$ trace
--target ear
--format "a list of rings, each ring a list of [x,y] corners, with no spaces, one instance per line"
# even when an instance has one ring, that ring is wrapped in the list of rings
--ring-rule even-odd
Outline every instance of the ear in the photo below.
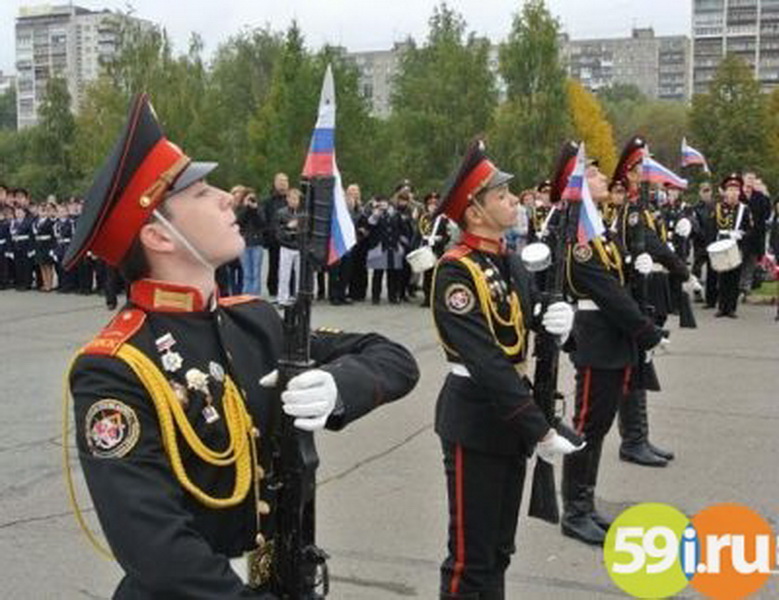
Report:
[[[175,244],[173,238],[164,226],[158,223],[148,223],[142,227],[139,233],[139,238],[144,247],[153,252],[167,254],[172,253],[175,249]]]

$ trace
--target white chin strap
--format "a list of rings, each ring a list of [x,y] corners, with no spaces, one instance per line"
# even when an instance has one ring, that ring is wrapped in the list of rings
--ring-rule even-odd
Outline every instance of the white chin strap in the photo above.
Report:
[[[153,212],[154,217],[162,223],[165,228],[185,247],[196,260],[209,269],[213,270],[215,267],[208,261],[204,257],[169,220],[162,215],[160,211],[155,209]]]

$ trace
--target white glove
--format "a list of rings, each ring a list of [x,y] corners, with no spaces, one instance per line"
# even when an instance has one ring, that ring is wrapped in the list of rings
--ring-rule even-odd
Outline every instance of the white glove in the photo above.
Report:
[[[674,231],[676,235],[685,238],[689,237],[692,231],[692,225],[689,219],[685,218],[681,218],[676,224]]]
[[[739,230],[733,230],[728,233],[730,238],[736,241],[740,241],[743,237],[743,232]]]
[[[670,352],[669,351],[671,342],[669,338],[663,337],[658,344],[649,350],[645,354],[645,362],[650,364],[656,355]]]
[[[545,330],[551,334],[567,338],[573,326],[574,312],[571,306],[565,302],[559,301],[550,305],[545,312],[542,318],[542,324]]]
[[[548,434],[542,440],[537,443],[536,448],[539,458],[550,464],[554,462],[554,457],[558,455],[566,455],[582,449],[587,445],[584,440],[580,446],[576,446],[566,438],[557,433],[554,429],[550,429]]]
[[[299,429],[307,431],[317,431],[323,429],[329,416],[335,408],[338,391],[335,381],[330,373],[319,369],[312,369],[294,377],[288,383],[285,391],[281,393],[282,407],[283,411],[288,415],[295,418],[294,425]],[[274,370],[262,378],[259,382],[261,386],[268,388],[276,387],[278,380],[278,371]]]
[[[703,291],[703,287],[702,285],[696,276],[691,274],[688,280],[682,284],[683,290],[689,294]]]
[[[648,253],[644,252],[636,257],[634,265],[635,270],[642,275],[647,275],[652,272],[653,265],[653,261],[651,257]]]

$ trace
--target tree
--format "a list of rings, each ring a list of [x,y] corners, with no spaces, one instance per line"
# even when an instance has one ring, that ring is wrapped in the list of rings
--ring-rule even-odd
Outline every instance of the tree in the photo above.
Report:
[[[616,165],[617,158],[612,129],[596,96],[589,92],[578,82],[569,79],[567,88],[568,96],[568,102],[571,118],[577,139],[584,141],[589,156],[599,160],[601,169],[606,173],[611,173]]]
[[[61,78],[53,78],[48,80],[44,99],[38,110],[39,121],[33,132],[29,165],[17,173],[20,184],[30,188],[34,195],[43,196],[54,193],[59,196],[70,194],[79,177],[72,153],[75,139],[76,125],[71,109],[71,100],[66,81]]]
[[[257,170],[246,155],[250,147],[248,123],[269,96],[273,72],[283,45],[283,36],[266,28],[245,30],[232,37],[218,48],[212,64],[204,106],[208,120],[211,124],[210,137],[213,154],[208,155],[219,161],[220,167],[214,173],[213,179],[215,183],[228,187],[241,183],[247,185],[256,185],[260,183]]]
[[[16,130],[17,126],[17,116],[16,93],[15,87],[10,87],[4,94],[0,95],[0,129],[5,130]]]
[[[635,133],[635,117],[638,110],[651,101],[640,90],[637,86],[630,84],[617,84],[598,90],[597,96],[601,103],[611,124],[615,141],[619,147]]]
[[[304,47],[304,40],[297,23],[293,22],[288,30],[274,70],[268,97],[249,121],[249,146],[247,154],[248,166],[254,174],[255,181],[271,183],[274,173],[281,171],[286,172],[293,183],[301,171],[308,145],[316,119],[322,72],[316,72],[311,57]]]
[[[664,100],[654,100],[637,106],[633,114],[633,125],[632,132],[643,136],[647,139],[651,152],[661,163],[678,172],[681,158],[680,153],[682,137],[690,137],[688,125],[689,109],[684,102]],[[620,141],[624,144],[627,140],[626,136]]]
[[[766,125],[769,121],[765,101],[760,92],[760,85],[754,78],[753,71],[744,60],[734,55],[727,55],[720,64],[706,94],[697,95],[692,99],[691,126],[695,139],[706,156],[713,171],[722,174],[747,168],[761,169],[767,166],[768,129]]]
[[[466,24],[462,16],[445,4],[440,4],[435,9],[429,21],[427,43],[420,48],[410,40],[401,58],[392,99],[393,113],[389,120],[389,132],[392,137],[389,160],[396,181],[402,177],[409,177],[418,189],[432,189],[440,187],[444,179],[462,157],[470,140],[488,129],[497,101],[494,77],[488,68],[490,42],[471,33],[466,36]]]
[[[508,101],[499,108],[490,137],[492,152],[502,165],[516,173],[522,185],[526,186],[536,182],[552,169],[557,150],[571,129],[568,113],[566,93],[566,74],[560,58],[559,38],[560,24],[550,14],[543,0],[529,0],[514,17],[510,34],[500,48],[500,71],[508,86]]]

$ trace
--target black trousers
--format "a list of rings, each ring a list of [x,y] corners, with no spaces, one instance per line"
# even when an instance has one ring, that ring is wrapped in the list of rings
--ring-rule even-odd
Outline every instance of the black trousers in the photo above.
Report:
[[[505,571],[515,550],[515,538],[526,468],[526,457],[485,454],[442,439],[442,444],[447,487],[449,511],[448,554],[441,566],[441,598],[483,600],[503,597]]]
[[[348,291],[349,284],[351,279],[352,263],[352,258],[351,254],[347,254],[336,264],[331,266],[328,271],[329,277],[329,294],[331,300],[342,301],[346,300]]]
[[[396,303],[400,301],[403,279],[403,271],[399,269],[390,269],[385,271],[387,272],[387,280],[388,298],[391,303]],[[372,300],[377,303],[381,296],[385,270],[379,269],[375,269],[372,276],[371,283]]]
[[[576,373],[576,398],[573,422],[576,432],[583,436],[587,442],[604,438],[613,424],[621,398],[629,394],[632,371],[631,367],[619,369],[598,369],[587,367],[578,367]]]
[[[278,243],[271,242],[268,246],[268,255],[269,259],[268,266],[267,279],[266,283],[269,296],[273,297],[277,296],[278,292],[279,263],[280,251],[280,247]]]
[[[711,263],[707,256],[706,263],[705,298],[706,306],[713,307],[717,304],[719,275],[711,266]]]
[[[14,279],[16,290],[28,290],[32,288],[33,278],[33,272],[34,268],[33,259],[26,250],[15,252],[14,259]]]
[[[725,272],[719,273],[718,286],[718,310],[726,314],[735,314],[740,290],[741,267]]]
[[[358,301],[365,300],[367,295],[368,279],[368,272],[366,264],[367,256],[367,246],[361,241],[352,251],[351,255],[352,259],[352,266],[350,276],[348,296],[353,300]]]

